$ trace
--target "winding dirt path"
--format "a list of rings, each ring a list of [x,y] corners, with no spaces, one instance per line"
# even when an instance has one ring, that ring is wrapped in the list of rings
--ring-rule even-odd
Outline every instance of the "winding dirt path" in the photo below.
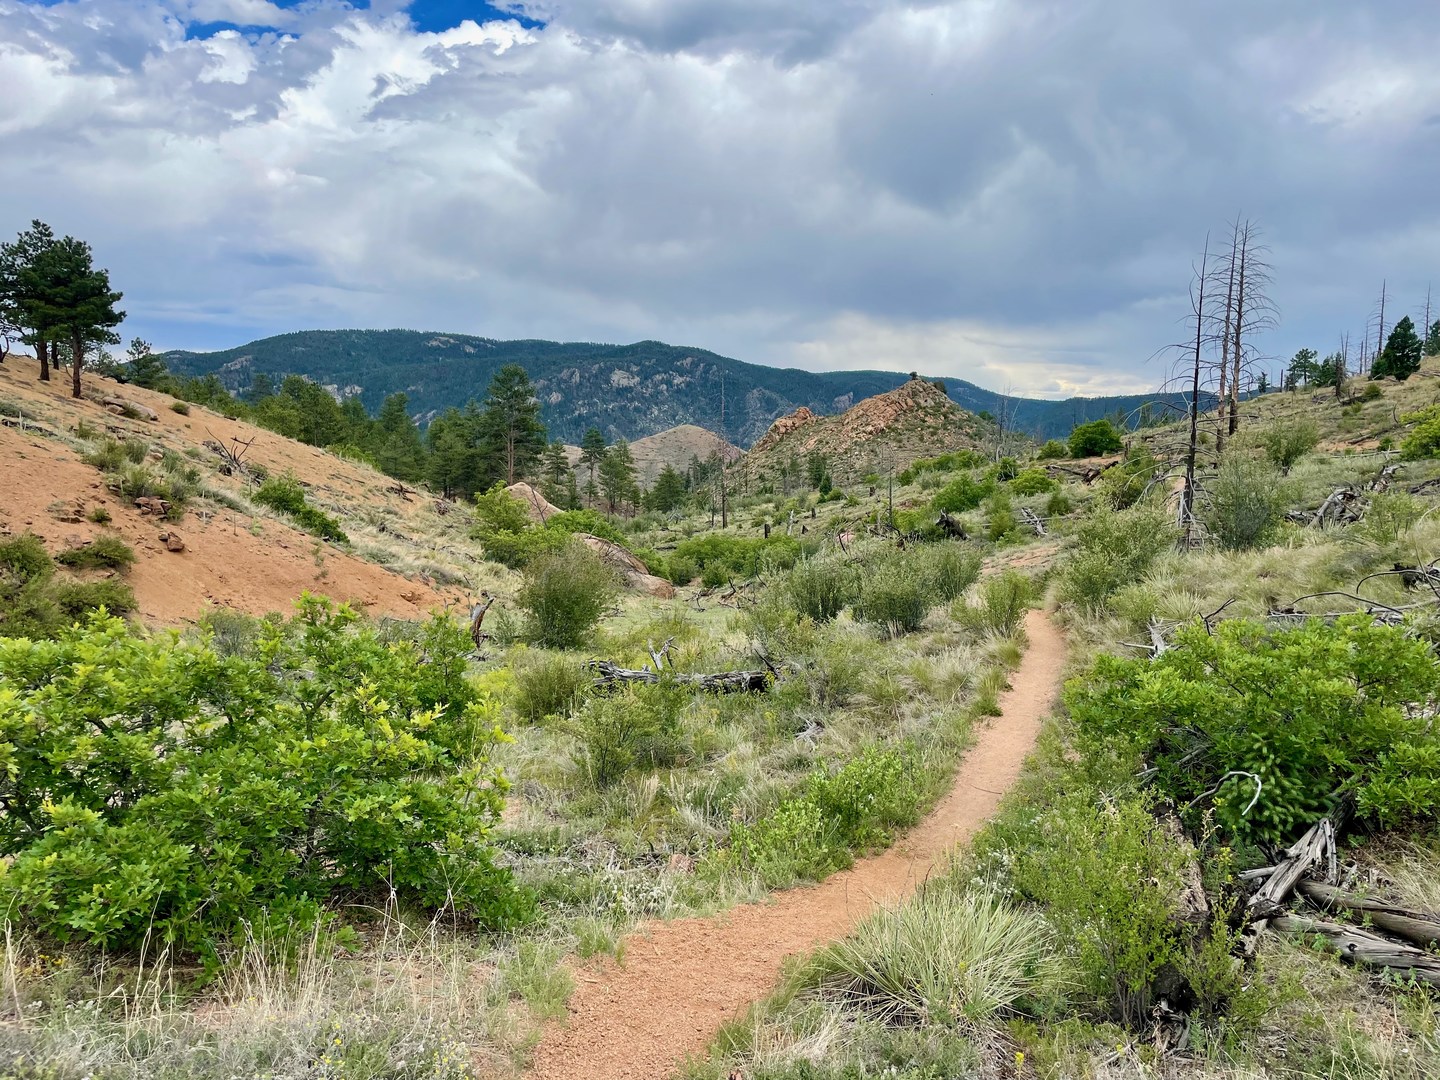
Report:
[[[1066,655],[1062,636],[1045,615],[1033,610],[1027,617],[1028,650],[999,703],[1003,714],[981,730],[958,768],[953,788],[932,813],[889,848],[818,884],[778,893],[771,902],[745,905],[719,916],[648,924],[627,939],[624,963],[580,970],[565,1026],[551,1025],[536,1050],[530,1080],[658,1080],[669,1075],[687,1054],[701,1052],[720,1026],[773,988],[784,959],[845,935],[858,920],[882,904],[891,904],[909,894],[944,854],[968,838],[993,813],[1003,793],[1014,784],[1059,688]]]

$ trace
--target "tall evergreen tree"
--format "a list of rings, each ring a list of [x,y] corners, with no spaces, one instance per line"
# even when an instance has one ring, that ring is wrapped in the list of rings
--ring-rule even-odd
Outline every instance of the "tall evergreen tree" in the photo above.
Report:
[[[572,500],[572,493],[575,488],[575,480],[565,445],[557,440],[549,443],[542,454],[539,468],[542,492],[549,501],[566,509],[576,509],[578,500]]]
[[[1423,345],[1410,317],[1406,316],[1397,322],[1388,337],[1384,348],[1372,367],[1372,377],[1393,376],[1403,381],[1420,367],[1423,351]]]
[[[40,366],[40,380],[50,381],[50,351],[52,336],[57,328],[47,318],[43,303],[46,290],[38,263],[57,242],[53,232],[44,222],[33,220],[30,229],[20,233],[14,241],[0,245],[0,320],[22,331],[21,340],[35,349]]]
[[[686,490],[684,477],[670,465],[666,464],[661,470],[646,496],[646,505],[651,509],[667,513],[682,506],[686,497]]]
[[[531,382],[524,369],[515,363],[502,366],[491,380],[484,406],[481,432],[484,449],[498,477],[510,485],[526,475],[546,445],[545,429],[539,418],[540,407]]]
[[[600,481],[610,513],[620,512],[628,504],[632,506],[640,499],[635,466],[628,444],[624,439],[620,439],[607,450],[599,466]]]
[[[1436,319],[1429,328],[1426,338],[1424,351],[1426,356],[1431,356],[1440,355],[1440,319]]]
[[[40,252],[30,272],[40,282],[39,311],[44,324],[50,328],[51,340],[64,340],[71,350],[72,396],[78,399],[82,393],[82,375],[87,351],[92,347],[120,342],[113,328],[123,321],[126,313],[115,309],[123,294],[111,288],[108,271],[94,267],[92,251],[88,243],[67,236]]]
[[[129,382],[146,389],[158,389],[169,377],[169,372],[164,362],[153,350],[151,344],[137,337],[131,341],[124,366],[124,375]]]
[[[403,481],[419,481],[426,473],[425,448],[420,431],[408,412],[408,396],[401,391],[388,396],[383,403],[375,424],[374,446],[372,452],[376,465],[385,473]]]
[[[604,457],[607,445],[605,437],[598,427],[591,426],[582,437],[580,462],[588,468],[589,478],[586,490],[593,506],[596,489],[596,471]]]

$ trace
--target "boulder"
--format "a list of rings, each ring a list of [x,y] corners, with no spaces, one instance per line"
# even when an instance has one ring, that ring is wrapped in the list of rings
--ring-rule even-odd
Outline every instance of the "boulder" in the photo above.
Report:
[[[620,573],[627,588],[659,598],[673,598],[675,594],[674,586],[667,580],[650,574],[647,566],[632,553],[621,545],[589,533],[575,533],[575,537],[596,553],[602,562]]]
[[[106,396],[101,398],[101,403],[109,410],[119,415],[134,416],[153,422],[160,420],[157,412],[149,407],[134,401],[116,396]]]
[[[134,504],[142,515],[164,516],[170,511],[170,504],[165,500],[158,497],[148,496],[136,497]]]
[[[167,551],[174,553],[179,553],[185,551],[185,543],[179,533],[172,531],[160,533],[159,538],[165,545]]]
[[[525,503],[528,515],[533,522],[543,523],[552,515],[561,513],[560,509],[549,502],[538,490],[528,483],[521,481],[506,487],[507,493]]]

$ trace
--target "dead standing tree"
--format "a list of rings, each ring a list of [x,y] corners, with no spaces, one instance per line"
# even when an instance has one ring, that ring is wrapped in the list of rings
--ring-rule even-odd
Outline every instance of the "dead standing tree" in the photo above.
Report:
[[[1216,261],[1211,293],[1218,295],[1220,283],[1224,282],[1225,302],[1219,311],[1212,310],[1213,332],[1220,342],[1219,389],[1219,415],[1221,419],[1217,448],[1223,447],[1224,438],[1235,435],[1238,427],[1240,395],[1250,390],[1253,382],[1252,371],[1261,358],[1253,340],[1258,334],[1276,326],[1277,310],[1269,295],[1273,279],[1272,269],[1267,260],[1268,248],[1259,242],[1260,229],[1251,221],[1237,218],[1231,225],[1230,252]]]

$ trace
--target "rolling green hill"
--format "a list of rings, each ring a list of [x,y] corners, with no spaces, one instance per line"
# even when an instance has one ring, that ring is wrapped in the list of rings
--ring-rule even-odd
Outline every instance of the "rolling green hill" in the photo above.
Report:
[[[608,438],[636,439],[685,423],[708,428],[745,447],[761,436],[775,419],[804,405],[818,414],[834,414],[906,382],[907,374],[879,371],[813,372],[754,365],[699,349],[648,341],[620,345],[534,340],[503,341],[466,335],[399,330],[301,331],[262,339],[228,350],[206,353],[175,351],[164,355],[171,370],[183,375],[217,374],[231,391],[243,391],[257,373],[305,375],[343,397],[358,396],[372,413],[387,395],[401,390],[409,395],[411,412],[425,420],[444,408],[483,396],[492,374],[505,363],[520,363],[535,382],[551,437],[576,443],[591,424],[600,427]],[[1011,414],[1014,427],[1040,438],[1065,435],[1077,422],[1136,409],[1146,397],[1132,396],[1044,401],[1002,396],[962,380],[945,379],[948,394],[969,411]]]

